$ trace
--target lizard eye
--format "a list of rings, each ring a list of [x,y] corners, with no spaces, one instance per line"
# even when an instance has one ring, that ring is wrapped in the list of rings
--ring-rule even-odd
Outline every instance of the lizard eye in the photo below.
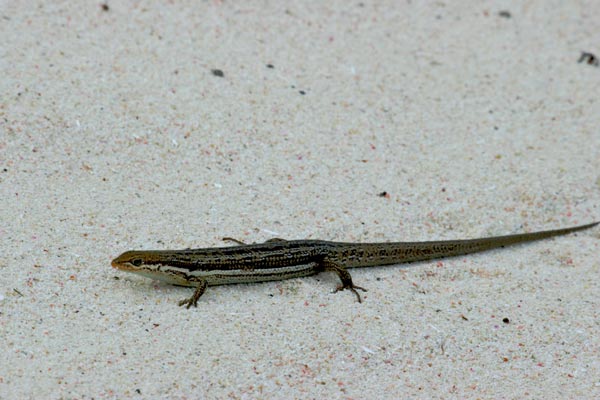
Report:
[[[131,262],[131,264],[137,267],[141,265],[142,264],[142,260],[140,259],[133,259]]]

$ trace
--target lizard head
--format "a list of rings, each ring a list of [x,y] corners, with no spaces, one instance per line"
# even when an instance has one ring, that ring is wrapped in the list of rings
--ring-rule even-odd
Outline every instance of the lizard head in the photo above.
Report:
[[[186,269],[170,265],[169,261],[172,253],[165,251],[127,251],[110,262],[113,268],[137,274],[149,278],[158,280],[177,285],[188,286],[191,284]]]
[[[128,251],[123,253],[116,258],[112,260],[111,264],[113,268],[119,269],[124,271],[135,272],[140,270],[145,269],[145,260],[146,258],[142,252],[136,251]]]

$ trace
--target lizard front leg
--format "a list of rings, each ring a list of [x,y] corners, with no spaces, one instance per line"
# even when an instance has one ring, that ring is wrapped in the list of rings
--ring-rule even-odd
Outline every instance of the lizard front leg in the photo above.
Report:
[[[189,309],[192,305],[197,308],[197,303],[198,299],[202,296],[206,289],[208,285],[207,281],[202,278],[190,278],[189,281],[192,282],[197,282],[196,289],[194,293],[190,298],[182,300],[178,303],[180,306],[187,305],[186,308]]]

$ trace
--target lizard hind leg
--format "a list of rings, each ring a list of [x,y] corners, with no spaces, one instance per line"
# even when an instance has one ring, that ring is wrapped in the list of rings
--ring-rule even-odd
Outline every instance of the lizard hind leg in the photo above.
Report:
[[[324,269],[335,272],[339,277],[341,281],[341,285],[338,286],[335,291],[336,292],[346,289],[351,290],[356,296],[359,303],[363,303],[361,297],[357,290],[357,289],[362,291],[367,292],[367,289],[359,286],[354,285],[352,279],[351,275],[347,269],[342,266],[331,261],[326,259],[324,259],[321,264]]]

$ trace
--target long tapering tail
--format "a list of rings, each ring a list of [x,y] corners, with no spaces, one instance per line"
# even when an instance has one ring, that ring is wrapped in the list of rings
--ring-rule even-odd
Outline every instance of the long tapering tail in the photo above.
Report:
[[[593,227],[600,224],[600,221],[589,224],[567,228],[501,236],[462,240],[411,242],[368,243],[358,248],[353,244],[345,244],[341,243],[337,254],[347,267],[371,266],[402,263],[455,256],[479,252],[516,244],[540,240],[555,236],[563,235]]]

